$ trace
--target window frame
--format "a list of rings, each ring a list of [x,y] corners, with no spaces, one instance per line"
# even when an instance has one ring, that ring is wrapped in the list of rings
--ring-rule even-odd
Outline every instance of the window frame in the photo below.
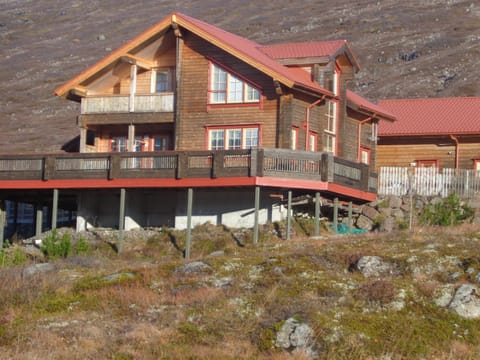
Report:
[[[309,151],[313,152],[317,151],[318,147],[318,133],[310,130],[309,133]]]
[[[208,80],[207,103],[209,107],[214,106],[258,106],[262,107],[262,88],[256,84],[230,69],[210,59],[209,63]],[[220,70],[225,75],[225,81],[220,82],[216,81]],[[224,94],[221,100],[215,98],[216,94]],[[216,89],[216,83],[223,84],[222,88]],[[234,84],[236,91],[231,91]],[[240,85],[241,90],[237,90]],[[241,99],[239,99],[239,94],[241,94]],[[238,94],[234,97],[231,97],[235,94]]]
[[[420,160],[416,160],[416,167],[418,168],[422,167],[423,168],[437,168],[437,170],[440,166],[440,161],[437,159],[422,159]],[[434,166],[431,166],[431,164],[434,164]]]
[[[299,127],[295,126],[292,126],[291,130],[290,139],[290,146],[291,150],[298,150],[299,138]]]
[[[262,141],[262,126],[257,124],[244,124],[240,125],[218,125],[206,126],[206,148],[209,150],[243,150],[260,148]],[[247,142],[254,138],[250,137],[247,137],[247,131],[253,129],[257,130],[256,142],[257,142],[256,146],[247,147]],[[212,146],[212,134],[214,133],[223,134],[223,138],[219,136],[219,140],[221,138],[223,142],[223,146]],[[231,135],[234,134],[234,131],[240,131],[239,145],[234,144],[231,147]]]
[[[333,153],[335,156],[336,152],[336,147],[337,125],[337,102],[330,100],[326,100],[326,110],[325,115],[327,123],[323,131],[323,141],[322,143],[323,147],[323,151]]]
[[[151,86],[150,92],[153,94],[166,93],[170,93],[175,91],[175,68],[173,67],[158,67],[160,68],[156,68],[152,69],[151,83],[150,88]],[[158,74],[161,73],[166,73],[167,77],[167,90],[162,91],[158,91],[157,88],[157,84]]]
[[[366,147],[361,146],[360,149],[360,159],[361,163],[367,165],[371,165],[371,149]],[[364,156],[366,156],[366,161],[363,160],[365,160]]]

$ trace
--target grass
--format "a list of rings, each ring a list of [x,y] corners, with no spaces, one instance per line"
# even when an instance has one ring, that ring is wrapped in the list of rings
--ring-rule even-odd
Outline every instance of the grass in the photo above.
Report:
[[[0,343],[5,356],[15,359],[37,357],[66,358],[72,347],[76,348],[74,358],[99,357],[117,359],[307,359],[301,352],[293,354],[273,346],[276,333],[286,319],[294,317],[306,322],[313,330],[321,359],[367,359],[390,355],[394,359],[474,359],[480,348],[480,320],[466,320],[433,303],[438,289],[445,284],[457,286],[465,282],[473,282],[480,271],[480,227],[474,225],[448,228],[419,228],[412,232],[397,232],[386,236],[371,234],[327,238],[320,241],[297,236],[289,242],[268,236],[256,246],[246,241],[240,246],[231,234],[242,232],[206,224],[192,231],[195,260],[207,262],[211,270],[186,276],[177,274],[174,270],[186,262],[181,256],[182,232],[162,232],[149,238],[133,240],[120,256],[114,256],[109,248],[89,246],[94,251],[88,260],[53,259],[57,271],[38,275],[34,282],[21,276],[24,265],[12,264],[0,270]],[[397,264],[401,270],[397,276],[369,279],[350,268],[362,255],[376,255]],[[404,308],[395,311],[390,305],[404,292]],[[210,252],[224,250],[224,255],[209,257]],[[453,270],[462,274],[456,280],[449,277]]]

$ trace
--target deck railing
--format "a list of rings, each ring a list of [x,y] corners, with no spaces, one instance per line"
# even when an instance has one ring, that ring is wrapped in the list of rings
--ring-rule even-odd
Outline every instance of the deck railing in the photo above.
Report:
[[[480,194],[480,176],[475,170],[443,168],[445,169],[431,168],[386,167],[380,167],[378,186],[378,193],[382,195],[390,195],[403,196],[411,193],[415,195],[426,196],[437,196],[446,197],[454,192],[462,198],[469,198]]]
[[[370,174],[368,166],[334,157],[327,153],[297,151],[281,149],[253,149],[249,150],[136,152],[56,154],[19,156],[9,155],[0,156],[0,180],[71,179],[162,178],[209,178],[258,176],[263,177],[277,177],[329,182],[360,190],[372,192],[376,192],[376,174]]]
[[[170,92],[169,93],[137,94],[131,98],[130,95],[117,95],[91,96],[82,98],[81,105],[81,114],[117,113],[140,112],[173,112],[174,106],[174,94]]]

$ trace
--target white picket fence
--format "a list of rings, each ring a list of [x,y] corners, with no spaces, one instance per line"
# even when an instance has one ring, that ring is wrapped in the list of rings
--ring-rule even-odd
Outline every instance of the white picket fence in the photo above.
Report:
[[[423,196],[436,196],[447,197],[450,193],[455,193],[462,198],[469,198],[480,194],[480,174],[473,170],[461,169],[416,168],[398,167],[381,167],[379,172],[377,193],[380,195],[394,195],[401,196],[409,194],[411,190],[413,194]]]

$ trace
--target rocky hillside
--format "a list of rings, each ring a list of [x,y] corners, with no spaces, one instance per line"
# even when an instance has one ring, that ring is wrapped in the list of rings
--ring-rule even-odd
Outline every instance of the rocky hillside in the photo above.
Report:
[[[295,223],[296,234],[291,241],[281,240],[282,226],[262,228],[261,243],[252,246],[250,230],[234,230],[206,224],[193,229],[193,260],[183,260],[184,233],[166,229],[153,229],[127,232],[122,254],[117,255],[114,250],[118,233],[111,230],[97,230],[76,234],[62,228],[56,236],[43,234],[47,257],[33,246],[10,246],[0,256],[0,357],[8,359],[289,359],[477,359],[480,352],[480,227],[471,225],[446,228],[417,228],[412,232],[335,236],[322,229],[322,238],[313,240],[302,234],[309,224],[300,220]]]
[[[480,30],[480,5],[474,1],[456,0],[401,1],[387,0],[378,1],[364,0],[359,1],[339,0],[334,2],[307,0],[302,2],[287,0],[263,2],[260,9],[257,1],[232,0],[227,2],[218,0],[182,1],[145,0],[141,3],[123,0],[88,1],[84,0],[8,0],[0,2],[0,123],[0,152],[60,151],[62,146],[78,134],[74,119],[78,111],[77,104],[54,98],[54,89],[120,45],[173,11],[180,11],[261,43],[339,39],[348,39],[363,68],[352,88],[370,99],[409,97],[471,96],[480,94],[480,73],[478,69]]]

